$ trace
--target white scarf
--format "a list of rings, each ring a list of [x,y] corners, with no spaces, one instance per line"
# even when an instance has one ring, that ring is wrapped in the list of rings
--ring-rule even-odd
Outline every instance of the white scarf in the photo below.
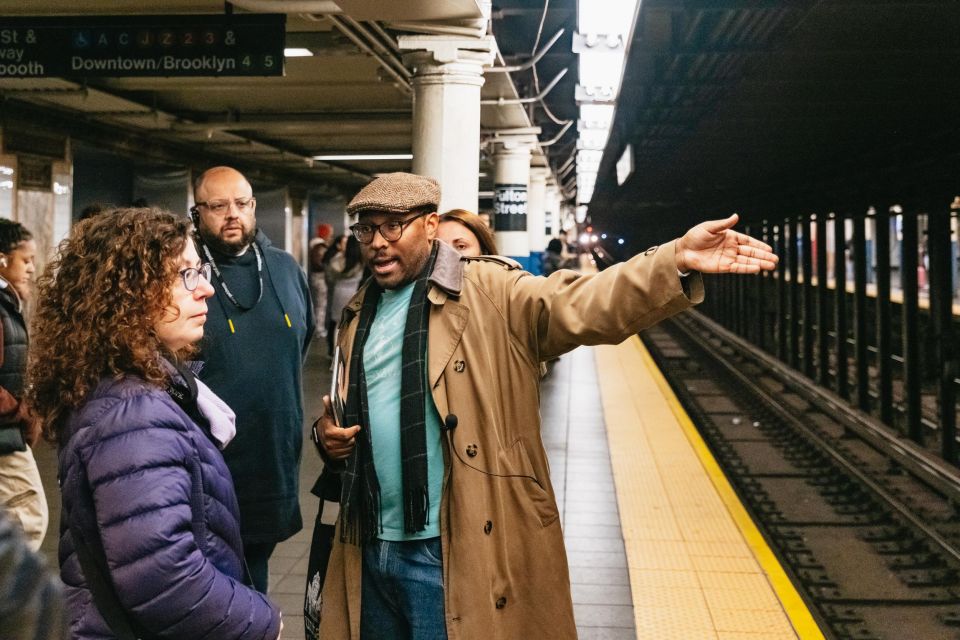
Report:
[[[197,406],[200,412],[209,421],[211,433],[222,451],[232,440],[236,434],[236,413],[200,379],[196,379],[197,389],[198,389]]]
[[[194,375],[193,378],[197,387],[197,409],[209,422],[211,434],[222,451],[236,435],[236,413],[204,383]],[[170,375],[182,378],[182,374],[164,357],[163,364]]]

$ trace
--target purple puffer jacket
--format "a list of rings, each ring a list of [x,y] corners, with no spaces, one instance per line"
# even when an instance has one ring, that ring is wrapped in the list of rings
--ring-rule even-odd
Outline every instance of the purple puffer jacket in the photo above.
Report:
[[[97,524],[115,589],[126,612],[145,630],[160,637],[184,639],[277,639],[280,627],[280,612],[261,594],[245,586],[237,502],[231,476],[217,447],[164,391],[133,377],[102,381],[87,403],[69,418],[66,433],[69,439],[59,452],[62,504],[59,556],[73,639],[101,640],[114,637],[93,602],[74,549],[69,523],[76,522],[89,540],[93,532],[79,523],[92,521],[73,512],[76,506],[87,503],[82,492],[92,492]]]

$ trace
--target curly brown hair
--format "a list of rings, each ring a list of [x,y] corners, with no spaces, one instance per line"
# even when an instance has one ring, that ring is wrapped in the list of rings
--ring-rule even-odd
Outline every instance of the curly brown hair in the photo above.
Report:
[[[164,384],[167,378],[160,356],[163,349],[154,326],[172,300],[172,290],[191,228],[189,218],[150,208],[118,208],[77,223],[70,237],[59,244],[57,256],[46,267],[38,282],[38,304],[31,330],[32,341],[27,370],[28,383],[27,402],[43,421],[43,435],[52,442],[59,442],[67,416],[82,404],[103,377],[133,374],[153,384]]]

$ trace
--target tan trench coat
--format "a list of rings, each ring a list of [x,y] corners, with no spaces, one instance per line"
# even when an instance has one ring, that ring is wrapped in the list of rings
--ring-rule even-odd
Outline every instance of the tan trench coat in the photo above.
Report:
[[[530,276],[511,260],[496,258],[466,259],[442,242],[427,295],[432,305],[429,319],[428,374],[441,420],[455,414],[458,426],[445,433],[445,467],[441,517],[446,622],[449,640],[561,640],[576,637],[565,550],[540,429],[539,400],[540,362],[584,344],[616,343],[702,299],[702,280],[695,274],[681,282],[676,269],[673,243],[653,249],[595,275],[584,276],[572,271],[558,271],[547,278]],[[337,536],[322,592],[321,633],[323,640],[357,640],[360,635],[361,554],[357,545],[341,544]],[[344,311],[339,342],[348,363],[363,297],[362,289]]]

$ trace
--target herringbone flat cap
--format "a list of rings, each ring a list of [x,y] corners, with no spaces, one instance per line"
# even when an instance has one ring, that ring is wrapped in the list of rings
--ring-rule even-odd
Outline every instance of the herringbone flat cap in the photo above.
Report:
[[[378,177],[360,190],[347,207],[347,213],[352,216],[367,211],[372,211],[403,214],[412,210],[430,207],[435,209],[439,206],[440,194],[439,184],[433,178],[402,172],[395,172]]]

